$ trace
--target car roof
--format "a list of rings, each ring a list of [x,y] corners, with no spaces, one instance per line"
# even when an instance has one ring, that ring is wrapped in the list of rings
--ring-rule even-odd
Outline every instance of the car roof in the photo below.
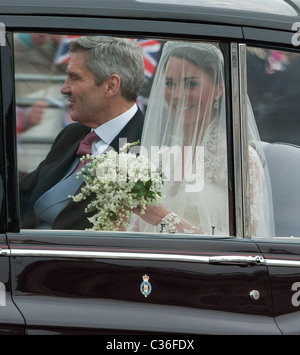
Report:
[[[25,0],[13,0],[0,0],[0,15],[15,15],[28,16],[26,15],[69,16],[120,18],[127,19],[134,18],[143,19],[194,22],[201,22],[217,24],[223,24],[251,26],[255,27],[279,29],[290,31],[293,23],[300,20],[300,0],[198,0],[89,0]]]

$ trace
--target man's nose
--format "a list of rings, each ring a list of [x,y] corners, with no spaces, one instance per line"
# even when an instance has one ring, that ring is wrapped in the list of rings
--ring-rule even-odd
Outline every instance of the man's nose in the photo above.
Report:
[[[66,79],[62,87],[61,88],[60,92],[62,93],[60,94],[66,95],[70,93],[70,87],[68,83],[68,79]]]

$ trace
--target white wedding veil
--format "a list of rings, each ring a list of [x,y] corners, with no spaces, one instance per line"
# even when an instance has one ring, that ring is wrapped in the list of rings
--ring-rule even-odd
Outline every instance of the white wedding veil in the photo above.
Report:
[[[229,235],[229,216],[226,121],[224,73],[224,64],[222,52],[217,44],[200,42],[189,42],[169,41],[164,45],[160,60],[156,70],[147,108],[141,143],[141,154],[146,154],[161,170],[163,175],[165,200],[163,205],[168,211],[173,212],[180,218],[186,221],[206,235]],[[150,225],[140,219],[134,218],[135,228],[140,231],[159,231],[160,226],[156,227]]]

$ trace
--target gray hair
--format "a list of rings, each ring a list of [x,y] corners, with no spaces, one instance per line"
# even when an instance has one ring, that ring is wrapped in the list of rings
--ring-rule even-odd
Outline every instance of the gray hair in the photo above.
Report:
[[[121,90],[123,97],[129,101],[136,101],[140,91],[144,83],[144,64],[142,50],[139,44],[133,41],[128,39],[100,36],[94,36],[84,37],[84,36],[71,42],[69,46],[71,53],[80,52],[87,53],[85,65],[93,74],[95,79],[95,84],[99,86],[103,84],[106,79],[113,74],[118,74],[121,79]]]

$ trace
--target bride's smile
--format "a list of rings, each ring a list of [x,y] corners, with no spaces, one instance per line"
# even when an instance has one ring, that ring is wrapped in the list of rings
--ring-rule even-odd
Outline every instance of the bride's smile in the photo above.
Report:
[[[193,106],[185,106],[175,105],[174,103],[173,108],[175,111],[185,111],[189,110],[193,108]]]
[[[165,98],[168,105],[171,109],[175,120],[180,120],[184,117],[184,125],[195,124],[198,120],[202,121],[206,115],[206,120],[210,118],[213,114],[213,107],[215,87],[209,75],[187,60],[181,58],[171,57],[167,66],[165,84]]]

